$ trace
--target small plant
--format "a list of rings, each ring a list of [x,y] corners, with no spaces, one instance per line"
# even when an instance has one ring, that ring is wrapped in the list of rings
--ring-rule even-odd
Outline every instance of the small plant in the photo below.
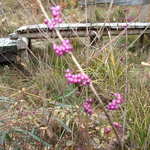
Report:
[[[39,3],[43,12],[45,15],[46,18],[47,16],[45,23],[50,29],[54,29],[58,32],[56,32],[62,43],[62,45],[61,46],[53,45],[53,50],[56,52],[57,56],[60,56],[64,54],[69,53],[72,57],[72,59],[76,65],[82,73],[82,74],[73,75],[71,74],[69,69],[66,70],[66,74],[65,76],[67,79],[69,83],[82,83],[84,85],[90,85],[90,87],[93,92],[98,99],[103,108],[104,113],[105,113],[107,118],[110,123],[118,141],[121,146],[121,141],[119,136],[114,126],[114,125],[111,120],[108,113],[107,112],[102,101],[98,95],[91,81],[88,76],[89,75],[86,75],[78,62],[74,56],[73,53],[69,52],[73,49],[72,48],[70,44],[69,40],[64,40],[58,30],[56,29],[55,28],[56,23],[59,23],[60,15],[60,6],[51,7],[50,9],[52,12],[54,18],[52,18],[52,20],[49,19],[47,15],[42,6],[41,2],[38,0]],[[92,111],[89,104],[90,102],[88,99],[86,103],[83,103],[84,111],[88,113],[90,115],[92,115]],[[114,94],[118,97],[117,102],[115,105],[113,104],[116,110],[116,106],[117,108],[121,102],[120,95],[118,94]],[[112,109],[112,104],[110,104],[111,106]]]
[[[120,94],[118,93],[114,93],[114,96],[118,99],[114,100],[111,100],[113,101],[109,103],[107,107],[108,110],[115,110],[119,109],[119,105],[123,102],[123,100]]]
[[[85,112],[90,115],[92,115],[93,112],[92,112],[90,104],[93,103],[93,99],[86,99],[86,102],[82,104],[83,107]]]

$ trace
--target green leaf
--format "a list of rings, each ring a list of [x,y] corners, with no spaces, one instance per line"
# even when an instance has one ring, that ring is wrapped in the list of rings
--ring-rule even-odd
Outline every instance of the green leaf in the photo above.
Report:
[[[69,147],[73,145],[73,141],[67,141],[66,144],[67,147]]]
[[[14,129],[15,132],[22,132],[22,133],[30,135],[30,136],[39,142],[43,143],[45,146],[50,146],[52,145],[47,142],[43,140],[39,137],[31,132],[26,131],[21,129]]]
[[[17,102],[13,101],[10,101],[4,100],[0,100],[1,103],[12,103],[10,104],[15,103]]]
[[[1,123],[5,123],[5,121],[4,120],[0,120]]]
[[[62,99],[68,97],[73,94],[76,90],[74,90],[65,95],[61,96],[53,100],[55,101],[57,99],[57,100]]]
[[[33,135],[34,133],[36,128],[37,127],[33,126],[31,132]]]
[[[3,144],[5,140],[6,134],[6,130],[5,132],[4,130],[0,132],[0,145],[4,145]]]
[[[6,133],[5,139],[6,139],[9,144],[11,140],[11,139],[8,133]]]
[[[5,100],[15,100],[15,98],[7,97],[1,96],[0,99]]]
[[[51,146],[52,145],[43,140],[41,138],[34,134],[30,132],[27,132],[29,135],[39,142],[40,142],[47,146]]]
[[[60,125],[64,127],[64,129],[65,129],[72,134],[73,134],[72,130],[61,120],[55,116],[52,116],[52,119],[56,120]]]
[[[6,97],[0,97],[0,102],[5,103],[15,103],[17,102],[13,100],[16,100],[14,98]]]
[[[59,107],[64,108],[71,108],[75,106],[71,105],[67,105],[62,103],[56,102],[49,102],[50,104],[54,104]]]

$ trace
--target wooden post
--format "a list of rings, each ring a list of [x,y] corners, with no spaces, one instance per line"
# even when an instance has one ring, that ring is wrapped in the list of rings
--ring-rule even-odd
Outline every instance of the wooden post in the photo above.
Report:
[[[98,37],[96,36],[90,36],[90,43],[92,43],[92,46],[97,46],[95,45],[100,46],[101,46],[103,41],[103,36]],[[94,40],[94,41],[93,42],[93,40]]]
[[[24,66],[28,66],[29,64],[28,50],[29,40],[27,38],[23,37],[21,38],[19,38],[16,43],[17,45],[17,47],[20,53],[20,62],[21,60],[20,64],[21,62]]]
[[[141,22],[150,22],[150,4],[144,4],[146,5],[142,5],[141,12]],[[148,33],[147,38],[150,39],[150,35]],[[142,38],[142,37],[141,36],[141,38]],[[144,40],[144,37],[143,38]],[[140,39],[140,41],[141,41],[141,40]]]
[[[16,56],[17,55],[8,53],[4,54],[0,53],[0,63],[13,62],[17,61],[16,60]]]
[[[142,34],[139,40],[139,47],[142,48],[143,46],[144,38],[144,34]]]
[[[29,43],[29,39],[28,39],[24,37],[20,38],[19,38],[16,43],[17,45],[17,47],[19,51],[20,55],[20,60],[19,58],[17,63],[16,61],[16,64],[19,70],[21,70],[22,73],[26,76],[27,76],[31,75],[30,71],[31,72],[29,68],[30,68],[30,63],[28,49],[29,49],[29,45],[31,41]]]
[[[96,20],[95,9],[96,11],[96,4],[89,4],[91,5],[87,5],[87,16],[88,22],[95,22]]]
[[[140,22],[146,22],[147,14],[148,5],[147,4],[143,4],[141,7],[141,15]],[[142,48],[143,47],[144,35],[144,34],[140,37],[139,42],[139,47]]]
[[[16,42],[17,46],[17,47],[19,50],[23,50],[28,48],[29,40],[26,38],[24,37],[19,38]]]
[[[150,8],[150,4],[143,4],[141,7],[141,17],[140,21],[143,22],[147,22],[148,20]]]

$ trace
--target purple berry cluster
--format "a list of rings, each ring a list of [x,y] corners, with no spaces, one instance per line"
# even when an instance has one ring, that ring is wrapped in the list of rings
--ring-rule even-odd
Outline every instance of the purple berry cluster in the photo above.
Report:
[[[125,8],[124,11],[125,13],[129,13],[130,9],[131,8]]]
[[[129,17],[125,20],[128,22],[132,22],[133,20],[133,18],[131,17]]]
[[[53,49],[55,52],[57,56],[61,56],[69,52],[73,49],[71,45],[70,46],[70,41],[68,40],[63,40],[61,43],[61,45],[57,45],[55,44],[53,45]]]
[[[106,127],[104,131],[105,134],[109,134],[111,130],[110,128]]]
[[[86,102],[82,104],[83,107],[85,112],[90,115],[92,115],[93,112],[92,112],[90,104],[93,103],[93,99],[86,99]]]
[[[50,23],[47,19],[44,20],[46,21],[44,21],[47,26],[51,29],[54,29],[57,23],[62,23],[62,19],[60,17],[60,8],[61,10],[60,6],[55,6],[57,7],[51,7],[50,9],[52,12],[53,18],[52,18]]]
[[[113,124],[117,129],[119,134],[123,133],[122,132],[122,129],[120,124],[116,122],[113,123]]]
[[[114,100],[111,100],[113,101],[109,103],[107,107],[108,110],[115,110],[119,109],[119,105],[121,104],[123,100],[120,94],[118,93],[114,93],[114,96],[118,99]]]
[[[84,86],[89,85],[91,81],[89,77],[88,76],[88,75],[82,73],[78,74],[72,74],[70,70],[71,69],[67,69],[66,71],[65,78],[67,79],[68,83],[72,83],[81,84]]]
[[[113,124],[117,129],[120,134],[122,133],[122,129],[120,124],[116,122],[113,123]],[[111,130],[111,128],[107,127],[106,127],[104,131],[105,134],[109,134]]]

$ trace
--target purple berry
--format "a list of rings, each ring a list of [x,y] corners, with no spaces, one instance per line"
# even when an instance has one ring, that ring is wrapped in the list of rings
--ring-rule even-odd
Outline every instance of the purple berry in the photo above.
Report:
[[[118,93],[114,93],[114,96],[117,98],[122,96]]]
[[[111,131],[111,129],[107,127],[106,129],[105,127],[104,133],[107,134]]]
[[[47,19],[45,19],[44,22],[46,25],[49,23]]]
[[[64,72],[69,73],[70,73],[70,69],[68,69]]]
[[[60,11],[60,9],[61,9],[59,5],[54,8],[58,11]]]
[[[86,102],[90,104],[93,103],[93,99],[86,99]]]
[[[124,11],[125,13],[129,13],[130,9],[131,8],[125,8]]]
[[[119,123],[115,122],[113,124],[116,128],[120,127]]]
[[[82,93],[79,91],[78,91],[74,94],[79,95]]]
[[[118,104],[121,104],[122,100],[120,99],[116,100],[117,105]]]

